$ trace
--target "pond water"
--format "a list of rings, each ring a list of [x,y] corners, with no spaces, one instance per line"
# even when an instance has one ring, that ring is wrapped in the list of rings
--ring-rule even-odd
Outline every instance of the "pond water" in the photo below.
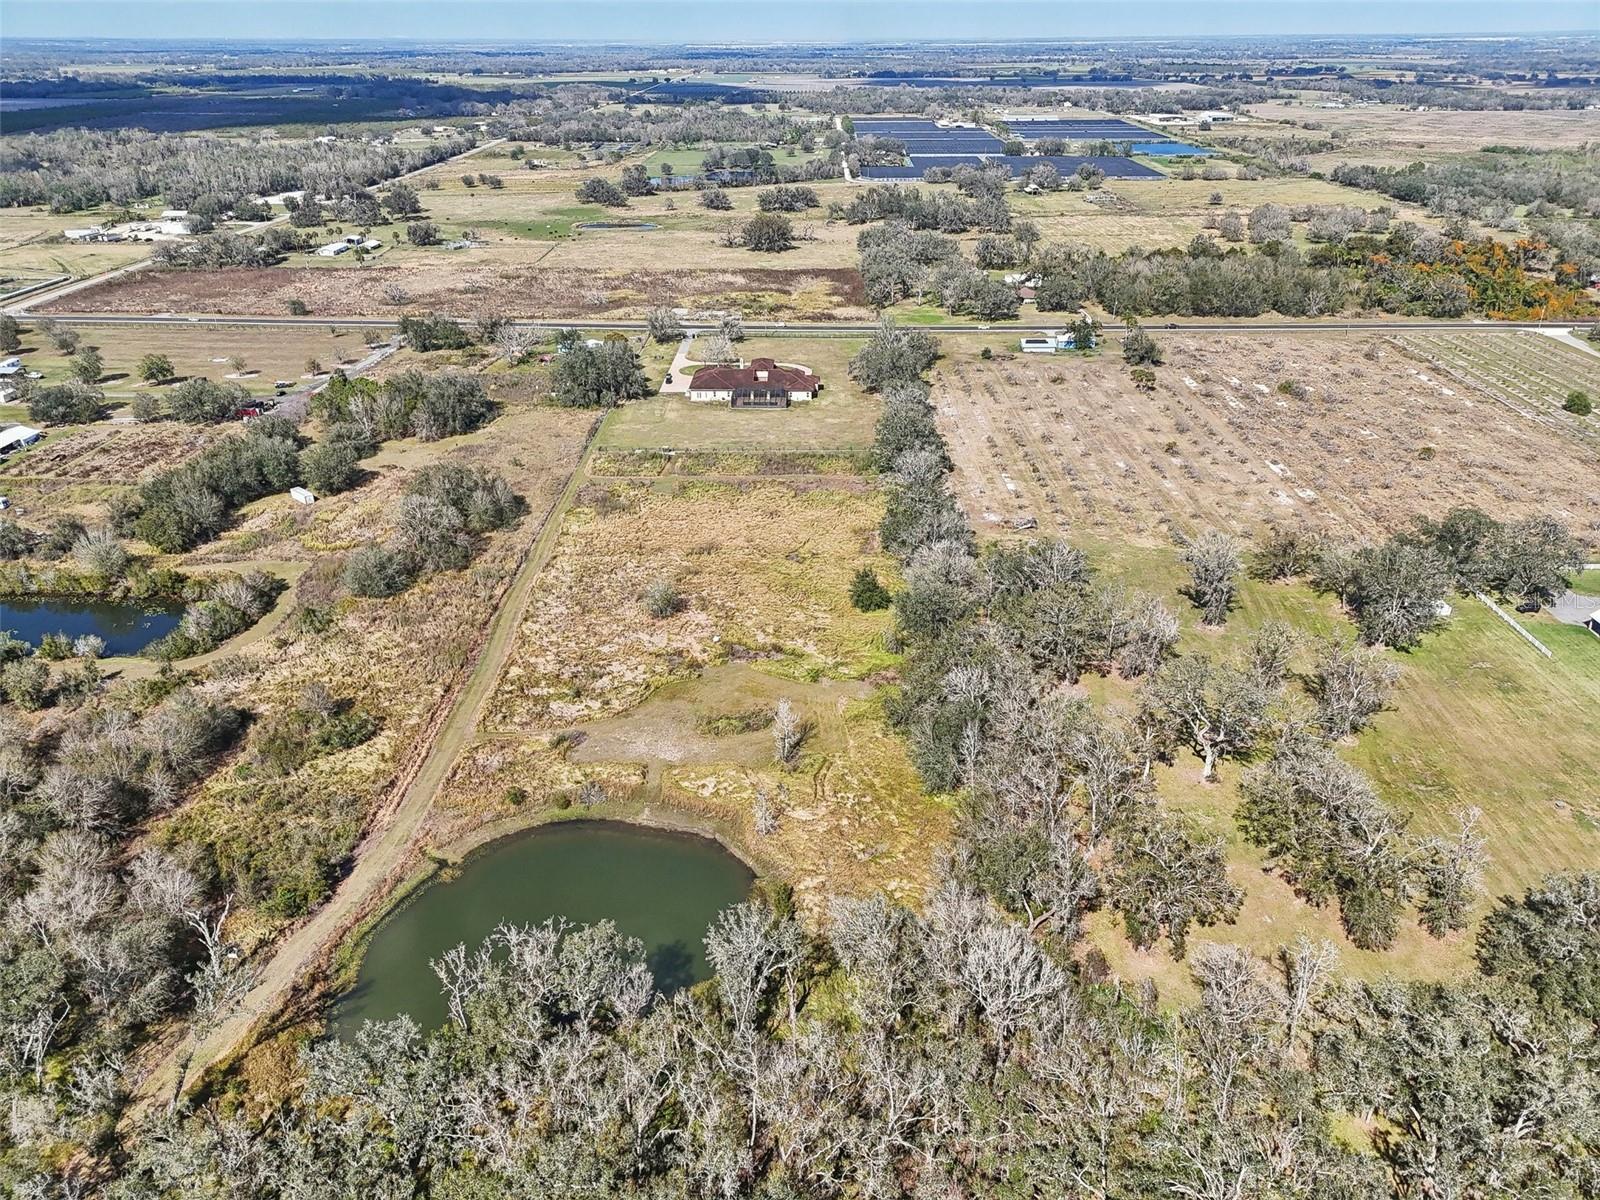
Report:
[[[446,1008],[430,963],[460,942],[475,947],[500,923],[535,924],[559,916],[581,925],[611,919],[622,934],[641,939],[657,988],[667,993],[710,977],[701,938],[718,913],[746,898],[754,878],[746,866],[711,839],[607,822],[573,821],[539,828],[495,843],[468,858],[454,878],[430,884],[380,926],[369,942],[355,986],[335,1002],[330,1026],[337,1034],[350,1035],[366,1020],[386,1020],[407,1013],[425,1029],[435,1029],[445,1021]]]
[[[46,634],[63,633],[73,638],[86,634],[96,634],[105,641],[107,656],[134,655],[178,626],[184,610],[184,605],[140,605],[73,597],[43,597],[23,599],[0,598],[0,629],[36,647]]]

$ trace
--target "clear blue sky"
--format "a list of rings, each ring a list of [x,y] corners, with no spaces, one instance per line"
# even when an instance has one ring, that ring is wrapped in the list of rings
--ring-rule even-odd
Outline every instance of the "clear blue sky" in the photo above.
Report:
[[[1600,29],[1600,0],[1211,0],[1147,2],[1137,0],[631,0],[309,0],[0,0],[0,37],[100,37],[153,38],[220,37],[291,39],[421,38],[454,41],[483,38],[518,41],[590,39],[635,42],[851,41],[860,39],[1073,37],[1578,31]]]

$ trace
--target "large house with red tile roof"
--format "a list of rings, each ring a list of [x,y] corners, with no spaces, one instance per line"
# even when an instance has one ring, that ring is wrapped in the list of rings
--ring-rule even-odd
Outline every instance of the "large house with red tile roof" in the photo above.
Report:
[[[688,395],[692,401],[725,401],[732,407],[785,408],[793,401],[813,399],[822,386],[820,379],[801,368],[779,365],[771,358],[756,358],[746,366],[706,366],[696,371],[689,382]]]

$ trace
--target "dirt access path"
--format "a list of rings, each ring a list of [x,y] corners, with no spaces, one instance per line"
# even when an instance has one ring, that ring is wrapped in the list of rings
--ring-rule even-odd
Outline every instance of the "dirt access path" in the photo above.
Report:
[[[270,959],[258,969],[253,986],[236,1008],[196,1044],[191,1034],[165,1054],[143,1078],[134,1113],[159,1100],[174,1099],[196,1084],[212,1066],[225,1062],[250,1041],[255,1030],[274,1016],[305,973],[326,956],[350,927],[370,912],[411,866],[415,839],[456,759],[478,727],[481,711],[498,679],[535,581],[550,559],[565,512],[587,477],[586,469],[600,423],[596,422],[563,489],[544,517],[540,530],[490,623],[488,632],[467,678],[438,719],[433,739],[392,793],[399,798],[375,816],[373,826],[353,856],[355,865],[323,907],[282,942]]]

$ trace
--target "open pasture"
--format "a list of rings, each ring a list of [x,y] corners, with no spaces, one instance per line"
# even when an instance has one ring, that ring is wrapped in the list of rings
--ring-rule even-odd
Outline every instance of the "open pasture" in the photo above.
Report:
[[[1434,161],[1496,145],[1525,146],[1546,149],[1573,149],[1596,140],[1595,113],[1583,110],[1410,111],[1386,105],[1326,110],[1307,104],[1268,103],[1249,106],[1251,114],[1267,122],[1286,121],[1315,127],[1309,130],[1281,124],[1284,135],[1314,136],[1331,133],[1339,136],[1337,149],[1310,157],[1313,168],[1325,170],[1341,162],[1361,162],[1394,167],[1417,161]],[[1257,121],[1238,132],[1268,138],[1274,126]],[[1229,132],[1220,129],[1213,136],[1225,141]]]
[[[394,263],[480,263],[552,267],[747,268],[849,268],[855,266],[855,228],[826,223],[825,209],[830,200],[851,198],[856,188],[838,179],[806,184],[818,193],[820,207],[788,215],[801,236],[792,249],[775,255],[719,244],[722,230],[755,214],[761,187],[727,188],[733,207],[724,213],[704,209],[695,190],[669,191],[632,198],[623,209],[576,202],[575,191],[584,179],[595,176],[617,181],[620,168],[600,165],[586,168],[507,173],[502,187],[465,186],[456,174],[434,173],[440,187],[420,192],[426,217],[436,223],[446,241],[471,233],[482,245],[464,251],[396,244],[389,255]],[[698,169],[699,157],[667,152],[665,156],[681,174]],[[599,223],[643,223],[655,226],[650,230],[582,228]]]
[[[1372,211],[1385,204],[1397,211],[1398,217],[1432,228],[1440,222],[1416,207],[1327,181],[1288,176],[1255,180],[1182,178],[1174,173],[1157,178],[1110,179],[1096,191],[1025,194],[1013,191],[1007,199],[1014,212],[1038,225],[1047,241],[1065,240],[1116,253],[1135,245],[1149,249],[1185,247],[1195,236],[1207,233],[1206,220],[1231,211],[1244,215],[1254,206],[1271,203],[1291,208],[1308,205],[1355,205]],[[1295,242],[1305,249],[1307,224],[1292,225]],[[1214,193],[1222,196],[1220,205],[1210,202]]]
[[[486,727],[521,733],[546,732],[630,710],[667,679],[686,677],[711,664],[744,659],[766,660],[770,669],[794,676],[860,677],[882,663],[883,614],[858,614],[846,599],[850,577],[862,564],[889,570],[888,560],[871,549],[882,503],[866,486],[806,488],[772,482],[661,481],[654,484],[592,482],[565,518],[554,554],[520,622],[511,654],[486,714]],[[658,579],[672,583],[684,597],[679,611],[659,620],[646,612],[641,596]]]
[[[0,293],[36,280],[63,275],[83,277],[137,261],[149,255],[150,246],[142,243],[69,243],[61,236],[64,229],[86,227],[112,219],[108,208],[58,215],[43,207],[27,208],[0,208]]]
[[[1599,478],[1591,451],[1541,422],[1526,419],[1470,386],[1447,388],[1427,375],[1425,364],[1375,339],[1339,335],[1209,336],[1156,334],[1167,357],[1151,392],[1138,389],[1120,359],[1103,352],[1089,357],[1015,355],[980,361],[976,339],[947,342],[947,357],[935,366],[933,400],[955,463],[953,485],[975,526],[992,531],[1028,518],[1049,532],[1152,538],[1212,526],[1244,533],[1271,522],[1304,523],[1346,536],[1370,537],[1458,504],[1475,504],[1503,518],[1547,511],[1568,522],[1581,537],[1595,537]]]
[[[311,325],[278,328],[207,323],[203,325],[121,326],[80,325],[80,346],[95,347],[105,364],[100,385],[113,405],[139,391],[152,391],[158,396],[176,381],[197,376],[240,384],[254,394],[271,396],[279,379],[303,384],[310,360],[327,369],[356,362],[370,352],[359,330]],[[26,366],[42,373],[45,386],[70,378],[69,358],[34,330],[24,337]],[[172,362],[174,380],[152,387],[138,377],[139,359],[151,353],[164,355]],[[243,359],[244,372],[237,372],[230,359]]]
[[[923,790],[865,677],[893,663],[881,644],[890,614],[858,612],[846,598],[851,577],[863,565],[893,578],[894,564],[874,548],[882,501],[865,483],[662,480],[649,483],[589,482],[563,521],[554,552],[523,613],[500,682],[486,709],[482,755],[513,767],[472,783],[478,810],[504,817],[503,786],[522,782],[515,768],[560,732],[582,774],[631,791],[669,824],[675,812],[715,823],[793,887],[800,905],[817,911],[830,896],[881,891],[914,901],[932,881],[935,856],[950,836],[951,811]],[[792,703],[809,730],[796,762],[784,769],[773,762],[770,714],[782,698]],[[683,598],[677,611],[658,619],[645,611],[641,594],[656,580],[670,581]],[[778,815],[777,829],[762,835],[753,828],[757,792],[764,792]]]

